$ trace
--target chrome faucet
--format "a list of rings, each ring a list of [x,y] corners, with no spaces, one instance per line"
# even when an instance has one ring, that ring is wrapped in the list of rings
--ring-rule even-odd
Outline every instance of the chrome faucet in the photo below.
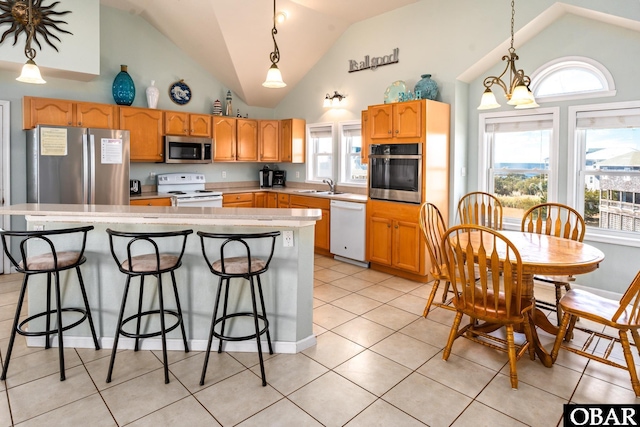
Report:
[[[335,192],[335,185],[333,180],[329,178],[330,179],[323,179],[323,181],[321,182],[328,184],[330,189],[330,192],[333,193]]]

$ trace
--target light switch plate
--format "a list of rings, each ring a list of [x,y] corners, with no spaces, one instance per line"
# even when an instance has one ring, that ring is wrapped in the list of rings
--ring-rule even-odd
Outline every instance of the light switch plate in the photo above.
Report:
[[[293,231],[291,230],[286,230],[282,232],[283,240],[283,247],[293,247],[294,245]]]

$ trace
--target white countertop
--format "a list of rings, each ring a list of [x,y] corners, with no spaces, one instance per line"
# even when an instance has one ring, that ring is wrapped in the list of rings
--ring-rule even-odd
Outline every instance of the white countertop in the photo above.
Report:
[[[35,217],[41,217],[45,220],[55,217],[76,221],[91,222],[161,223],[221,224],[240,225],[255,225],[267,222],[271,225],[284,224],[291,226],[299,226],[308,225],[322,218],[321,209],[285,209],[263,208],[222,208],[200,207],[135,206],[125,205],[93,205],[59,204],[17,204],[0,208],[0,214],[7,215],[26,215],[33,221]]]

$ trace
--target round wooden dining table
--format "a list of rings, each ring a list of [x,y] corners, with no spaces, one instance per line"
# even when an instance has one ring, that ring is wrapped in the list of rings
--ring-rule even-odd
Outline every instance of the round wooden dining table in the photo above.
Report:
[[[534,275],[577,275],[594,271],[604,259],[604,254],[598,249],[588,244],[567,239],[540,234],[518,231],[502,230],[498,232],[511,241],[518,250],[522,259],[524,288],[522,299],[535,304],[534,293]],[[551,356],[544,348],[540,342],[536,329],[538,327],[551,334],[557,334],[559,328],[552,324],[541,310],[535,308],[531,313],[532,332],[534,349],[543,364],[548,367],[552,366]],[[493,246],[492,236],[487,233],[482,233],[484,237],[483,245],[488,248]],[[481,233],[468,233],[475,247],[478,242],[473,242],[474,238],[478,240]],[[497,251],[500,255],[500,247]]]

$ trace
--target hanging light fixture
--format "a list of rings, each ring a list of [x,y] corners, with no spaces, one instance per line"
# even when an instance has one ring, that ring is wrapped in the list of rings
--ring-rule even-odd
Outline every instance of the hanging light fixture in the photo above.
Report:
[[[278,63],[280,56],[278,47],[275,36],[277,34],[276,21],[277,23],[276,6],[276,0],[274,0],[273,25],[272,31],[271,31],[274,44],[274,51],[270,53],[270,59],[272,63],[271,67],[269,68],[265,82],[262,83],[262,86],[269,88],[281,88],[286,86],[286,83],[283,81],[281,73],[276,64]]]
[[[505,69],[499,76],[490,76],[485,78],[483,83],[485,88],[478,110],[485,110],[501,107],[490,88],[495,84],[499,85],[504,90],[507,100],[507,104],[516,106],[516,108],[534,108],[538,106],[532,93],[529,88],[530,78],[524,74],[523,70],[517,70],[515,63],[519,58],[514,49],[514,30],[515,0],[511,0],[511,7],[512,11],[511,18],[511,41],[508,55],[503,56],[502,60],[507,62]],[[509,80],[508,85],[501,79],[509,71]]]
[[[32,6],[32,0],[29,0],[28,7],[28,21],[26,30],[27,34],[27,39],[25,47],[25,55],[28,59],[22,69],[21,74],[16,80],[21,82],[37,84],[43,84],[47,82],[42,77],[39,69],[34,61],[37,52],[32,48],[31,44],[35,33],[35,28],[33,23]]]

